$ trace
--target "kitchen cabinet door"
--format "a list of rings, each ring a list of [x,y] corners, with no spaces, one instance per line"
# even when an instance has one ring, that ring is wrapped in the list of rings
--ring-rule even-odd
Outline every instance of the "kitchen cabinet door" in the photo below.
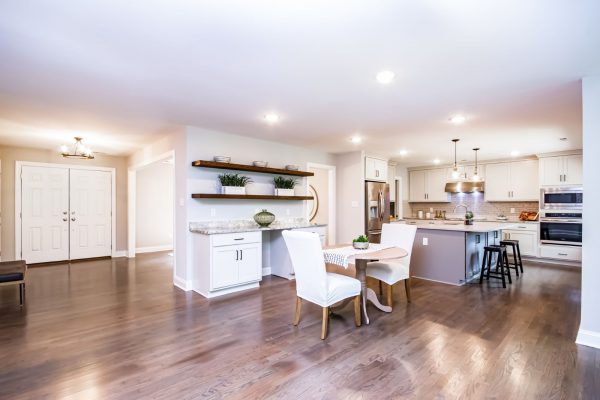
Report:
[[[486,165],[485,200],[488,201],[511,201],[510,194],[511,189],[510,184],[510,171],[511,173],[510,163],[500,163],[496,164],[490,164]]]
[[[538,180],[538,160],[525,160],[525,161],[510,162],[510,201],[538,201],[540,196]]]
[[[517,240],[519,241],[519,245],[520,251],[522,256],[538,257],[538,245],[537,232],[533,231],[526,231],[504,230],[503,235],[506,239]],[[512,262],[512,247],[508,246],[507,245],[507,249],[510,255],[509,258],[510,262]]]
[[[387,162],[388,161],[371,157],[365,157],[365,180],[387,182]]]
[[[571,155],[569,156],[564,156],[563,166],[564,168],[564,173],[563,184],[576,185],[583,185],[583,162],[582,155]]]
[[[427,189],[426,194],[427,201],[432,202],[449,202],[449,194],[445,190],[446,181],[447,175],[445,167],[444,169],[436,169],[425,171],[427,172],[426,177]]]
[[[238,268],[238,283],[243,284],[260,280],[262,276],[262,250],[260,244],[250,244],[246,245],[238,246],[239,253]]]
[[[563,157],[558,156],[556,157],[548,157],[540,158],[539,163],[540,185],[545,186],[559,186],[563,184],[562,180],[563,170]]]
[[[422,170],[418,170],[416,171],[409,171],[409,202],[426,202],[426,171]]]
[[[212,247],[212,253],[211,290],[222,288],[234,285],[238,283],[238,267],[239,251],[238,246],[223,246],[219,247]]]

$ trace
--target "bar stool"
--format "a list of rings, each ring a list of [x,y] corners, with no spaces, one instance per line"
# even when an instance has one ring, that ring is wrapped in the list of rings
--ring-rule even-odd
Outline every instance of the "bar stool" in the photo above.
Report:
[[[483,281],[483,277],[487,270],[486,279],[489,281],[490,277],[503,280],[502,281],[503,288],[506,288],[506,282],[505,277],[508,276],[509,283],[512,284],[512,280],[508,263],[508,257],[506,247],[507,246],[497,245],[484,246],[484,254],[480,276],[480,285]],[[496,256],[496,262],[495,271],[492,273],[492,261],[494,253]]]
[[[511,246],[514,260],[514,268],[516,271],[517,278],[519,275],[519,267],[522,274],[523,272],[523,267],[519,245],[519,241],[514,239],[507,239],[500,241],[500,245]],[[510,264],[509,262],[509,268],[511,268]]]

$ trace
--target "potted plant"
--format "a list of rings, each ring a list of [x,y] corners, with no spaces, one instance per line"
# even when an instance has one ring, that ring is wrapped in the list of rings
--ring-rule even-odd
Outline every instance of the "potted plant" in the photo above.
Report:
[[[473,225],[473,223],[474,215],[472,211],[467,211],[465,215],[465,225]]]
[[[369,246],[369,241],[367,237],[368,236],[362,235],[353,240],[353,247],[356,249],[367,249]]]
[[[273,178],[275,190],[275,196],[294,196],[295,192],[294,193],[294,188],[297,182],[295,178],[287,178],[280,176]]]
[[[221,184],[221,194],[233,194],[242,195],[246,194],[245,189],[246,184],[253,182],[249,177],[245,176],[241,176],[238,174],[229,173],[225,173],[218,176]]]

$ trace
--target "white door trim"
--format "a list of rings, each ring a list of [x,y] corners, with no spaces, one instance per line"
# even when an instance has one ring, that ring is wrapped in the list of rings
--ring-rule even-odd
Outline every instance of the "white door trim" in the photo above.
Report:
[[[136,182],[137,178],[137,171],[159,161],[171,158],[175,161],[175,150],[171,150],[151,158],[143,162],[128,168],[128,245],[128,258],[135,258],[136,252],[136,198],[137,186]],[[176,207],[175,182],[175,168],[173,168],[173,233],[172,231],[174,255],[175,253],[175,245],[176,241],[174,228],[176,220],[175,211]],[[175,256],[173,258],[174,272],[175,270]]]
[[[307,164],[307,170],[314,168],[324,169],[328,171],[329,190],[328,197],[329,197],[328,206],[329,210],[328,215],[328,224],[327,228],[328,232],[327,237],[328,244],[332,245],[336,243],[336,217],[337,213],[336,204],[336,167],[337,166],[317,163],[309,162]],[[308,193],[308,183],[305,187]],[[306,214],[308,218],[308,209],[306,209]]]
[[[116,216],[117,212],[116,205],[116,168],[104,167],[67,164],[51,163],[45,163],[25,161],[16,161],[15,168],[15,258],[19,259],[22,253],[21,232],[21,226],[22,222],[20,217],[22,209],[21,196],[22,187],[21,180],[22,166],[49,167],[75,169],[92,170],[107,171],[111,173],[111,236],[112,257],[117,257],[118,253],[116,247]]]

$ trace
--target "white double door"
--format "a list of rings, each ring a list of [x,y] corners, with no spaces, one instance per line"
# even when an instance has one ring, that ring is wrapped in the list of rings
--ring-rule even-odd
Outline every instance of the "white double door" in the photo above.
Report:
[[[57,167],[23,166],[21,177],[21,236],[22,258],[29,263],[49,262],[107,256],[111,256],[112,228],[111,204],[112,192],[111,173],[107,171],[89,170]]]

